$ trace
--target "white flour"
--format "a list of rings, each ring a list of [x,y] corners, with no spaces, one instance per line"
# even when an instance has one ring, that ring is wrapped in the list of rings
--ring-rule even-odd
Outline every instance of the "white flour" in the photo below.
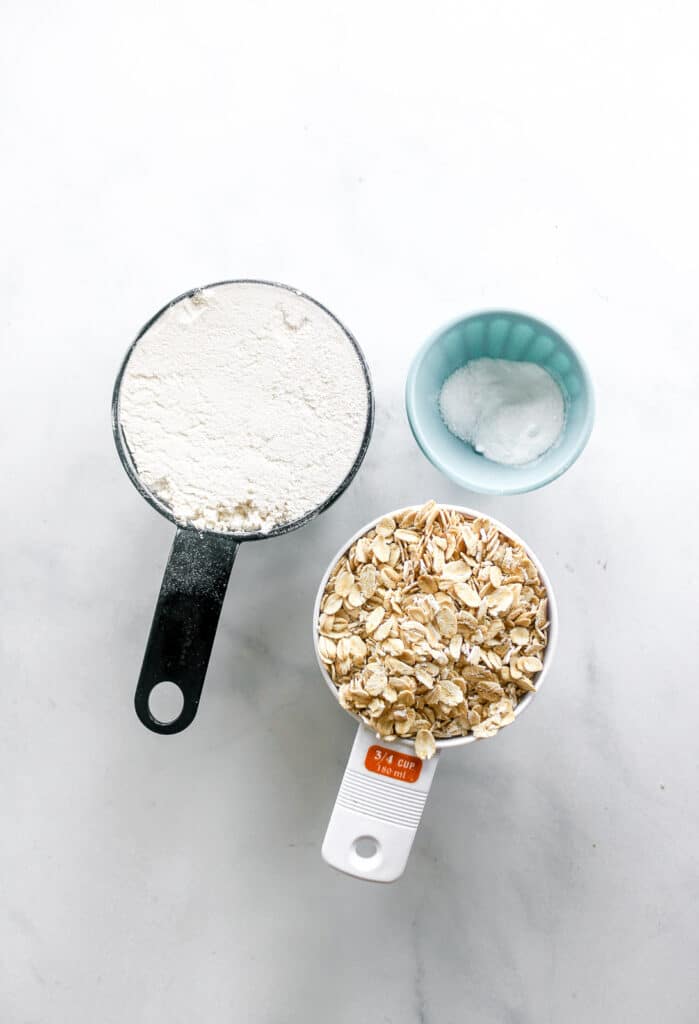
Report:
[[[485,358],[470,362],[453,373],[443,385],[440,395],[440,411],[449,430],[492,461],[510,465],[524,465],[539,457],[557,441],[563,428],[565,416],[564,398],[557,383],[543,368],[531,363]]]
[[[118,416],[142,482],[171,508],[177,520],[203,529],[227,532],[266,531],[297,519],[317,507],[342,483],[359,453],[368,415],[367,388],[359,357],[339,324],[316,304],[285,289],[263,284],[237,283],[207,289],[170,307],[150,328],[135,347],[123,375]]]

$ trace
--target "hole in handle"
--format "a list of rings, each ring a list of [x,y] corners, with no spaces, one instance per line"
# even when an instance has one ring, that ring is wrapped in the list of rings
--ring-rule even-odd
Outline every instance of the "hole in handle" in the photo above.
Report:
[[[374,837],[368,836],[361,836],[355,840],[353,845],[356,855],[362,859],[367,860],[376,856],[379,850],[379,843]]]
[[[156,722],[161,725],[169,725],[175,722],[181,715],[184,705],[184,696],[179,686],[171,681],[161,681],[152,688],[148,697],[148,710]]]

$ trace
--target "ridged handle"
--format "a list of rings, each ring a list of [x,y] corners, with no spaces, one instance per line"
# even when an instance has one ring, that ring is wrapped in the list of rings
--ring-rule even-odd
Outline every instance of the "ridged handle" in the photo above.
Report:
[[[391,882],[400,877],[404,871],[436,768],[438,756],[424,763],[416,757],[412,747],[402,743],[384,743],[362,724],[358,729],[322,846],[322,856],[329,865],[348,874],[370,881]]]

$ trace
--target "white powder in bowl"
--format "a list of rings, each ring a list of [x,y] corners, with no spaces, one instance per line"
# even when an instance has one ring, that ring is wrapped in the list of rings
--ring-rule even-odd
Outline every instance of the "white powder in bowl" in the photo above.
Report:
[[[554,445],[561,435],[565,419],[565,404],[561,390],[551,375],[538,365],[499,359],[483,358],[468,363],[453,373],[445,382],[440,393],[440,411],[449,430],[493,462],[516,466],[527,464],[537,458]]]
[[[141,481],[169,507],[178,521],[202,529],[225,532],[267,531],[302,517],[322,504],[346,478],[359,454],[369,415],[369,393],[359,355],[340,324],[312,300],[281,287],[261,283],[235,282],[207,288],[165,309],[135,345],[123,374],[118,405],[119,419]]]

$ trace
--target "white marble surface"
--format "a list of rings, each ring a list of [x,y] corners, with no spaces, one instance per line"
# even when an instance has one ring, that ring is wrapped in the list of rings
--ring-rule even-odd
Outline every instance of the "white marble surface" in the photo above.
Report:
[[[2,431],[2,712],[0,716],[0,1019],[3,1024],[220,1024],[224,1022],[370,1024],[694,1022],[697,1017],[697,667],[697,273],[696,41],[691,4],[436,3],[432,4],[211,3],[25,4],[8,0],[2,11]],[[376,382],[377,420],[369,455],[350,492],[322,519],[296,535],[242,550],[233,575],[199,715],[190,730],[171,739],[150,735],[132,713],[132,695],[172,529],[139,498],[117,462],[109,427],[110,388],[123,352],[141,323],[165,301],[192,285],[234,276],[271,277],[306,289],[343,318],[365,348]],[[502,736],[443,758],[407,873],[396,886],[374,887],[334,874],[320,861],[319,846],[353,731],[323,686],[312,657],[309,616],[317,579],[342,538],[380,510],[429,497],[473,503],[509,522],[541,554],[558,590],[562,631],[556,668],[532,711]],[[558,325],[586,353],[598,386],[599,419],[586,454],[564,479],[536,494],[506,499],[466,496],[429,467],[409,435],[402,404],[404,375],[415,347],[439,324],[462,312],[495,305],[524,309]]]

